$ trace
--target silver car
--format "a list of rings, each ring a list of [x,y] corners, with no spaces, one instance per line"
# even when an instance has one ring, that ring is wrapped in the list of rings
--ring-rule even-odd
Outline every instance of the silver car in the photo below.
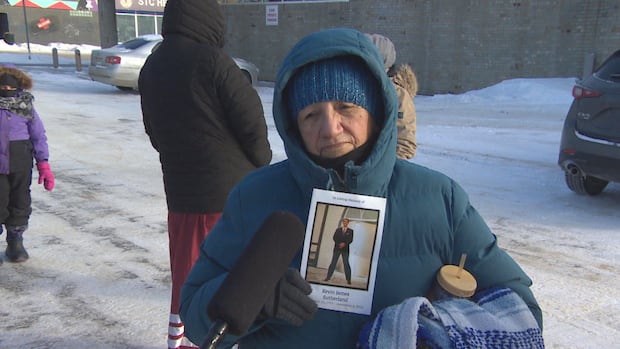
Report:
[[[161,43],[163,39],[161,35],[152,34],[140,36],[109,48],[104,49],[92,50],[90,64],[88,70],[88,74],[91,79],[95,81],[115,86],[121,90],[137,90],[140,71],[147,58]],[[243,59],[234,57],[236,63],[245,74],[253,86],[257,85],[259,70],[254,64]]]

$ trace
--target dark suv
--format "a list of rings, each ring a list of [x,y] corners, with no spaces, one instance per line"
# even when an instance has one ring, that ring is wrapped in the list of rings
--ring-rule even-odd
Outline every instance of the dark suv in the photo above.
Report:
[[[601,193],[609,182],[620,182],[620,49],[608,58],[588,77],[576,82],[572,92],[574,99],[565,120],[562,133],[558,163],[565,172],[565,180],[568,187],[573,191],[580,194],[596,195]]]

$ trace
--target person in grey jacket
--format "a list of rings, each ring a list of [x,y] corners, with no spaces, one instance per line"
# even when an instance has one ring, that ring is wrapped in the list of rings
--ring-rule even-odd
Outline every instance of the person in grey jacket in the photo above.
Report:
[[[530,288],[532,281],[509,255],[498,247],[496,238],[469,200],[463,188],[445,174],[396,157],[398,100],[377,48],[362,32],[346,28],[335,28],[312,33],[300,40],[284,59],[276,77],[273,100],[273,117],[287,154],[287,159],[249,174],[232,190],[220,221],[202,244],[200,254],[183,287],[180,314],[186,326],[186,333],[194,342],[202,342],[216,319],[211,319],[205,310],[262,223],[275,211],[286,210],[307,224],[313,189],[319,189],[386,198],[385,216],[370,315],[308,307],[309,284],[289,269],[279,281],[247,333],[225,336],[220,348],[227,348],[238,342],[240,348],[298,349],[323,348],[354,348],[361,327],[383,309],[413,296],[425,296],[433,284],[437,271],[445,264],[457,264],[464,252],[468,257],[465,268],[475,276],[480,290],[501,286],[510,288],[524,300],[542,328],[542,313]],[[301,248],[289,266],[294,270],[300,269],[302,253]],[[287,317],[293,308],[297,317]],[[240,289],[255,287],[239,284]]]
[[[163,42],[148,58],[140,73],[139,86],[144,126],[153,147],[159,154],[168,209],[168,227],[172,290],[169,325],[168,348],[194,347],[183,335],[183,326],[178,313],[181,286],[198,255],[199,245],[220,217],[228,193],[247,173],[270,163],[272,154],[267,136],[267,128],[261,101],[257,92],[230,56],[224,51],[225,19],[217,0],[168,0],[165,6],[162,27]]]

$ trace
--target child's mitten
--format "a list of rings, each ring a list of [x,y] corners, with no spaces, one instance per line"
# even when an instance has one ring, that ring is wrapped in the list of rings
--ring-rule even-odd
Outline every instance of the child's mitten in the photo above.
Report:
[[[46,190],[50,191],[54,188],[55,180],[54,176],[51,170],[49,163],[47,161],[37,162],[37,168],[39,173],[39,177],[38,182],[39,184],[43,183]]]

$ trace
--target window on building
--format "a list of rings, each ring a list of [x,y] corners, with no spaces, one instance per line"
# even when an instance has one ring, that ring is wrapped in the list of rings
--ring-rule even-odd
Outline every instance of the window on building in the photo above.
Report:
[[[117,13],[117,18],[118,38],[119,42],[124,42],[141,35],[154,34],[160,34],[162,25],[162,16],[160,15],[143,14],[133,13]]]
[[[138,35],[152,34],[156,34],[160,33],[161,25],[157,23],[157,16],[147,15],[137,15],[138,29]]]
[[[124,14],[117,14],[116,18],[117,22],[118,38],[119,42],[124,42],[136,37],[137,35],[136,20],[134,15]]]

